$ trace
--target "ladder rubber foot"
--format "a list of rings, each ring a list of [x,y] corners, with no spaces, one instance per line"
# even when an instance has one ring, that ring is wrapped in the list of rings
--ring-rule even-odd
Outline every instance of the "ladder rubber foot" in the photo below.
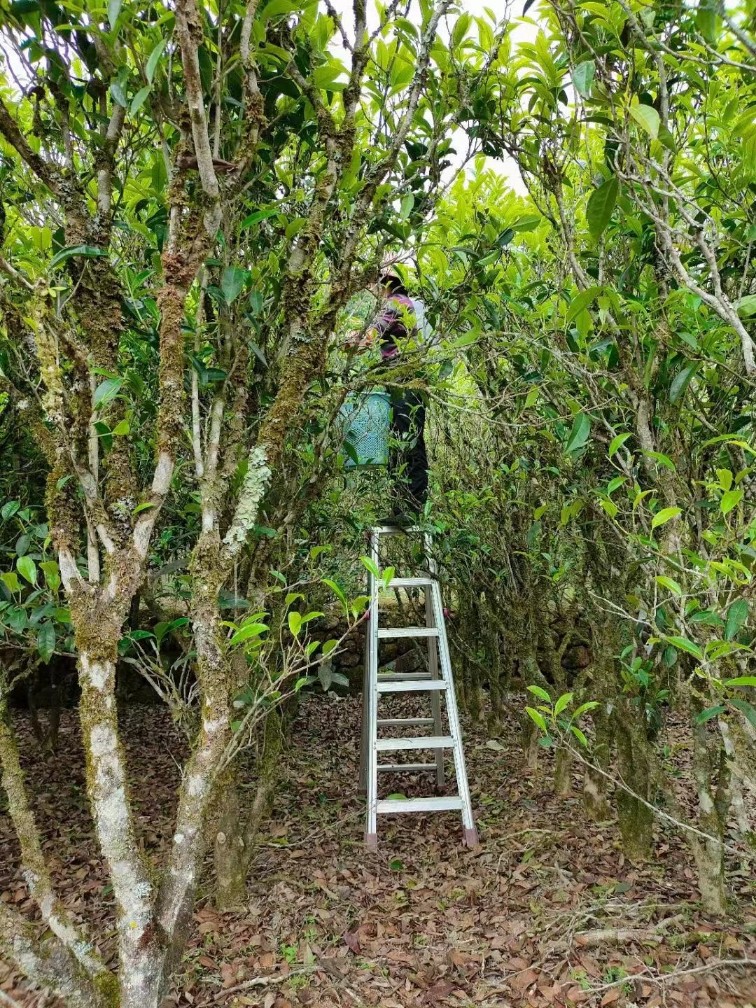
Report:
[[[378,846],[377,833],[365,833],[364,838],[364,843],[366,850],[373,853],[377,852]]]
[[[470,828],[463,828],[463,844],[469,848],[475,848],[479,846],[479,841],[477,829],[474,827]]]

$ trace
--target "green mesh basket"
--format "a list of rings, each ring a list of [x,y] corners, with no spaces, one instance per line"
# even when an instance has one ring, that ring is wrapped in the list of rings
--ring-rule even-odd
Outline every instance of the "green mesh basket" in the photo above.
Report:
[[[382,391],[347,396],[340,412],[340,416],[344,433],[344,468],[353,468],[359,466],[388,465],[388,447],[391,411],[390,395]]]

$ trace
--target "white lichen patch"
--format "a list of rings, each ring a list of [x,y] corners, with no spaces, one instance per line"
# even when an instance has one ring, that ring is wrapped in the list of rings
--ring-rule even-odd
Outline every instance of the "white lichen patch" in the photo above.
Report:
[[[81,663],[82,675],[91,687],[100,692],[104,692],[107,687],[110,676],[115,673],[110,663],[95,661],[91,661],[86,654],[81,654]]]
[[[256,523],[260,504],[269,484],[272,474],[267,462],[267,455],[263,447],[252,448],[248,457],[248,468],[242,486],[233,521],[223,541],[232,556],[239,552],[247,538],[248,533]]]
[[[207,782],[201,775],[196,774],[189,778],[186,787],[186,791],[189,796],[196,798],[202,796],[206,790]]]
[[[706,815],[712,814],[715,808],[713,800],[707,791],[701,789],[699,792],[699,804],[702,812]]]

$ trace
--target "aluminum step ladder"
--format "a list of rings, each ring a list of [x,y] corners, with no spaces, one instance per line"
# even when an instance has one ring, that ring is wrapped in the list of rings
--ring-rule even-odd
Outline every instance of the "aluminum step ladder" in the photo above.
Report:
[[[464,843],[472,848],[478,844],[467,777],[437,566],[432,556],[432,537],[418,528],[401,529],[391,526],[376,526],[369,532],[370,556],[376,569],[380,567],[380,537],[415,533],[423,536],[428,573],[421,577],[395,577],[388,582],[387,588],[424,591],[425,600],[425,626],[388,628],[379,627],[379,584],[373,572],[368,575],[369,613],[367,630],[363,700],[360,784],[367,797],[365,844],[369,850],[377,849],[377,817],[384,814],[456,810],[461,811]],[[437,787],[444,785],[444,752],[449,748],[453,755],[457,794],[407,799],[378,799],[378,777],[381,772],[433,772]],[[428,671],[404,673],[379,671],[379,641],[396,638],[428,639]],[[378,711],[381,698],[387,695],[412,692],[426,694],[430,700],[431,716],[418,718],[381,718]],[[433,763],[379,763],[380,754],[414,750],[434,751]],[[383,736],[381,729],[398,728],[431,727],[434,734],[415,737]],[[443,734],[442,701],[446,706],[448,735]]]

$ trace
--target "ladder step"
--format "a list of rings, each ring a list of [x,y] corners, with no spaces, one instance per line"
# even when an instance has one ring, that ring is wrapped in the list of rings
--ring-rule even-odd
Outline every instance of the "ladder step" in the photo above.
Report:
[[[378,674],[378,682],[409,681],[411,680],[418,681],[431,678],[433,677],[427,672],[400,673],[394,672],[387,672]]]
[[[377,805],[378,814],[394,813],[429,812],[452,810],[462,810],[463,806],[462,797],[458,796],[429,797],[410,799],[394,799],[378,800]]]
[[[438,628],[434,627],[416,627],[378,628],[378,639],[407,638],[430,638],[439,636]]]
[[[388,588],[409,588],[430,587],[434,584],[434,580],[429,577],[404,578],[400,577],[394,578],[388,582]]]
[[[419,737],[377,739],[376,746],[378,751],[391,751],[425,749],[435,749],[450,748],[454,746],[455,740],[450,736],[423,736]]]
[[[380,773],[381,771],[402,772],[409,772],[437,771],[437,764],[435,763],[418,763],[414,764],[410,763],[400,764],[378,764],[377,769]]]
[[[445,680],[441,680],[425,679],[427,680],[407,681],[377,682],[377,693],[407,692],[412,691],[426,691],[446,690],[448,685]]]
[[[433,718],[396,718],[392,719],[377,719],[377,727],[403,726],[410,727],[429,726],[435,723]]]
[[[372,532],[381,535],[399,535],[409,533],[418,533],[423,531],[417,526],[411,526],[404,528],[392,525],[383,525],[383,526],[372,527]]]

